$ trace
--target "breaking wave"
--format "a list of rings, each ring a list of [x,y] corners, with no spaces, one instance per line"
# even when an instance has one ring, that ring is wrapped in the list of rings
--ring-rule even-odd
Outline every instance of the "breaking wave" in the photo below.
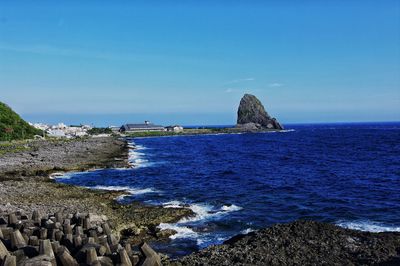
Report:
[[[128,155],[128,161],[132,169],[133,168],[138,168],[147,167],[151,166],[155,164],[154,162],[150,162],[149,160],[145,158],[146,154],[140,151],[146,150],[149,149],[141,145],[137,145],[133,142],[131,142],[128,146],[129,150]]]
[[[167,229],[171,229],[176,231],[177,233],[169,237],[172,239],[183,239],[183,238],[196,240],[198,246],[203,246],[209,242],[215,242],[214,237],[210,237],[210,233],[202,233],[194,231],[191,227],[201,222],[212,220],[217,220],[231,212],[238,211],[242,209],[241,207],[233,204],[227,205],[223,205],[222,207],[218,208],[212,205],[195,203],[193,204],[188,204],[178,201],[171,201],[163,203],[163,208],[188,208],[192,210],[195,215],[191,217],[187,217],[183,218],[175,224],[163,223],[157,227],[162,230]],[[226,238],[217,237],[216,241],[222,241]]]
[[[140,195],[150,193],[159,193],[161,192],[152,188],[143,188],[145,189],[140,188],[136,188],[125,186],[103,186],[99,185],[97,186],[91,187],[87,187],[87,188],[100,190],[117,191],[127,192],[128,193],[117,197],[116,199],[117,201],[121,201],[126,197]]]
[[[251,232],[254,232],[255,230],[251,228],[248,228],[243,230],[239,233],[243,234],[247,234]]]
[[[337,225],[344,228],[371,232],[400,232],[400,226],[391,226],[376,222],[370,221],[351,221],[353,222],[347,221],[340,221],[335,224]]]

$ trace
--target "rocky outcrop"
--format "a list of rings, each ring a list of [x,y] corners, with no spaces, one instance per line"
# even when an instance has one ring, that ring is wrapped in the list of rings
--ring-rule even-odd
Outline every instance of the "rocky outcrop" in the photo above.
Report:
[[[86,138],[70,140],[67,141],[62,139],[37,140],[24,143],[15,143],[5,146],[0,146],[0,156],[1,160],[0,169],[0,180],[10,179],[15,177],[24,178],[31,176],[42,176],[47,179],[47,176],[53,172],[81,170],[85,170],[95,168],[109,168],[128,167],[128,148],[125,140],[112,137],[100,137],[96,138]],[[6,149],[11,146],[11,150]]]
[[[243,235],[239,235],[227,241],[222,245],[212,246],[170,263],[174,265],[400,265],[400,232],[394,232],[372,233],[346,229],[331,224],[308,221],[298,221],[287,224],[279,224],[269,228]]]
[[[242,98],[238,110],[237,127],[241,128],[245,130],[254,130],[271,129],[282,130],[283,126],[274,118],[273,118],[266,112],[264,107],[260,101],[253,95],[249,94],[245,94]]]

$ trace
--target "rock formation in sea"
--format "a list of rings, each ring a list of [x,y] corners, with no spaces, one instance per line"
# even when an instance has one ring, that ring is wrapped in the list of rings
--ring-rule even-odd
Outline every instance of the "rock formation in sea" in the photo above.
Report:
[[[245,94],[242,98],[238,110],[237,127],[247,130],[254,130],[271,129],[282,130],[283,126],[278,122],[276,118],[272,118],[266,111],[260,100],[253,95],[249,94]]]

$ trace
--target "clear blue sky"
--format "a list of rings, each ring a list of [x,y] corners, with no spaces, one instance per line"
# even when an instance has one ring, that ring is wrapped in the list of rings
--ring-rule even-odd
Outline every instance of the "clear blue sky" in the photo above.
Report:
[[[29,120],[57,121],[62,119],[68,123],[92,122],[106,124],[141,121],[148,118],[158,123],[205,124],[234,124],[237,106],[244,92],[253,93],[261,99],[269,113],[283,122],[400,121],[400,1],[233,1],[24,1],[11,1],[1,0],[0,5],[0,98]]]

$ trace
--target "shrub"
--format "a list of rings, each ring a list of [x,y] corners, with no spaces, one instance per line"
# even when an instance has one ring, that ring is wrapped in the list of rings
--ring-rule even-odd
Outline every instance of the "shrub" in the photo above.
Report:
[[[36,135],[41,135],[42,131],[31,126],[25,121],[7,105],[1,102],[0,103],[0,141],[6,141],[26,139],[32,138]]]

